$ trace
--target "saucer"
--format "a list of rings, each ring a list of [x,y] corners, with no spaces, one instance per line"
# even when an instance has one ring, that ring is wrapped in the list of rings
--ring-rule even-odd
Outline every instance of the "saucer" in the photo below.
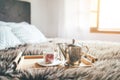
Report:
[[[45,60],[40,60],[42,61],[38,62],[39,65],[44,66],[55,66],[61,64],[61,61],[59,60],[55,60],[54,62],[50,64],[47,64],[43,61]]]

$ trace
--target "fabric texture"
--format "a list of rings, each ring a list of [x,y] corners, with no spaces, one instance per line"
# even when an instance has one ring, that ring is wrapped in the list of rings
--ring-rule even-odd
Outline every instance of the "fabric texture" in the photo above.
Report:
[[[32,68],[24,70],[17,70],[9,74],[4,73],[6,72],[8,67],[7,66],[14,60],[17,55],[17,53],[20,51],[24,51],[25,49],[24,55],[33,55],[40,54],[41,48],[40,49],[41,44],[30,44],[22,45],[18,47],[14,48],[10,48],[7,50],[1,50],[0,53],[0,79],[3,80],[38,80],[120,80],[120,43],[118,42],[116,43],[112,42],[94,41],[79,41],[80,44],[84,42],[88,47],[89,49],[89,53],[98,58],[98,61],[95,62],[93,66],[89,67],[70,68],[58,67],[47,67],[38,69],[32,69]]]
[[[23,25],[25,26],[21,26],[13,28],[12,31],[16,36],[17,37],[18,37],[21,42],[24,43],[38,43],[47,41],[47,38],[42,34],[43,33],[39,31],[35,26],[31,25]]]
[[[30,25],[26,22],[18,22],[20,23],[12,22],[8,22],[0,21],[0,28],[2,26],[6,26],[12,28],[25,25]]]
[[[0,49],[3,49],[11,47],[15,47],[17,45],[21,44],[21,43],[17,37],[11,32],[11,28],[3,26],[4,27],[0,27]]]
[[[11,47],[15,47],[15,45],[17,45],[29,43],[37,43],[46,42],[47,40],[47,39],[44,35],[40,30],[36,28],[36,26],[29,24],[25,22],[16,23],[14,22],[8,22],[0,21],[0,40],[1,46],[0,44],[0,49],[3,49]]]

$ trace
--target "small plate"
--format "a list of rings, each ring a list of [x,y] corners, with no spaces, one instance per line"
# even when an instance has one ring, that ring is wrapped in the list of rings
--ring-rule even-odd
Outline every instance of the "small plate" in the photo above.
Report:
[[[39,65],[44,66],[55,66],[61,64],[61,61],[59,60],[57,60],[50,64],[47,64],[43,61],[45,60],[40,60],[42,61],[38,62]]]

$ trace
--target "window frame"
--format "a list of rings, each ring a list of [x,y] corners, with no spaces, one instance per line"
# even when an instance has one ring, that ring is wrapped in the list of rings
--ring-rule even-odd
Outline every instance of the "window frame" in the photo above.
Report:
[[[97,10],[96,11],[92,10],[91,9],[90,13],[96,13],[97,17],[96,16],[97,20],[96,18],[97,22],[96,20],[96,26],[90,26],[90,32],[93,33],[107,33],[116,34],[120,34],[120,29],[119,31],[115,31],[113,27],[113,29],[99,29],[99,21],[100,7],[100,0],[98,0],[97,6]]]

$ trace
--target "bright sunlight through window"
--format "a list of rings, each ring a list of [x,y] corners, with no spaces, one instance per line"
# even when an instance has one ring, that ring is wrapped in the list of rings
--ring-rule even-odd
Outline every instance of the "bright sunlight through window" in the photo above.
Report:
[[[120,32],[120,8],[119,10],[120,6],[120,0],[91,0],[91,6],[90,21],[91,21],[90,24],[91,27],[95,29],[93,30],[97,29],[99,31],[109,31]]]

